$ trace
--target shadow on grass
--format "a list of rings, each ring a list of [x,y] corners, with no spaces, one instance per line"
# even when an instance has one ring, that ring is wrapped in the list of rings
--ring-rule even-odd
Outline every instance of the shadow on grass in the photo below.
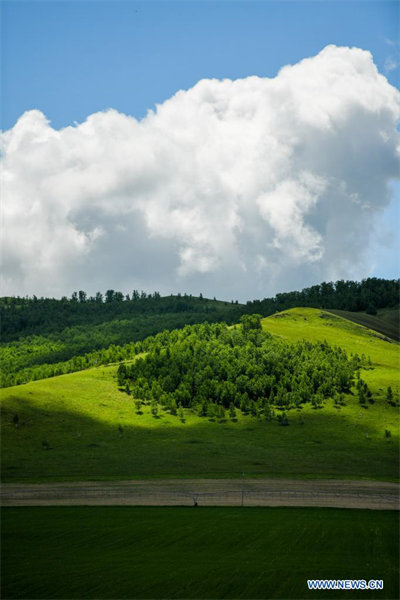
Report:
[[[194,419],[188,414],[184,424],[179,418],[164,414],[162,419],[156,420],[150,415],[138,416],[133,409],[116,415],[117,423],[111,424],[78,412],[62,410],[56,406],[51,410],[38,408],[33,400],[13,396],[3,403],[2,420],[3,480],[11,482],[20,480],[111,479],[158,477],[236,477],[243,471],[249,476],[273,476],[396,479],[398,475],[398,455],[396,443],[371,422],[362,426],[349,415],[320,411],[298,412],[294,410],[288,412],[290,426],[282,427],[275,421],[262,421],[243,416],[236,422],[213,423],[208,419]],[[46,440],[53,451],[44,452],[41,440]],[[12,420],[16,412],[19,416],[19,427],[15,427]]]

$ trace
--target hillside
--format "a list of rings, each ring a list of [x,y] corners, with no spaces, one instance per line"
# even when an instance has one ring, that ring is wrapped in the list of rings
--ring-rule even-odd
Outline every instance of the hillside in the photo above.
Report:
[[[398,396],[400,392],[399,370],[400,364],[400,348],[398,343],[387,340],[375,332],[343,318],[321,310],[305,308],[299,308],[279,313],[263,320],[264,329],[289,341],[296,341],[304,339],[310,341],[325,340],[331,344],[341,346],[349,352],[367,356],[371,358],[373,369],[364,371],[363,377],[374,393],[383,399],[386,387],[391,386]]]
[[[398,307],[393,309],[383,309],[378,311],[377,315],[370,315],[363,312],[354,312],[342,310],[329,309],[330,312],[368,328],[376,331],[387,337],[396,341],[400,341],[400,311]]]
[[[288,411],[291,426],[281,427],[276,420],[267,421],[238,413],[237,421],[226,419],[221,422],[198,416],[189,410],[185,410],[185,422],[161,409],[153,416],[150,405],[143,405],[142,414],[137,414],[133,398],[118,390],[116,379],[117,366],[101,367],[1,390],[2,413],[3,477],[6,481],[31,480],[55,480],[110,479],[181,476],[234,476],[242,471],[257,476],[332,477],[395,479],[398,475],[398,422],[397,409],[387,403],[385,393],[390,384],[397,399],[400,391],[398,381],[399,345],[385,341],[369,330],[326,312],[314,309],[295,309],[263,320],[263,328],[289,342],[304,339],[311,341],[321,340],[344,347],[349,352],[371,356],[372,369],[362,370],[362,377],[370,386],[375,402],[364,409],[353,394],[346,395],[344,406],[335,406],[332,400],[325,400],[323,410],[316,410],[310,405]],[[391,431],[391,437],[385,437],[385,430]],[[18,425],[13,421],[17,413]]]

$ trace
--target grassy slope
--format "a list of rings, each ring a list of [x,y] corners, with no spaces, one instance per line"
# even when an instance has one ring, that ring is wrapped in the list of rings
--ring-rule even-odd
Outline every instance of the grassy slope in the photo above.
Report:
[[[363,312],[353,312],[341,310],[329,309],[329,312],[337,315],[376,331],[389,338],[398,341],[400,340],[399,308],[394,309],[383,309],[379,311],[377,315],[369,315]]]
[[[343,477],[393,479],[398,478],[398,423],[397,410],[387,404],[384,398],[384,389],[390,384],[398,395],[398,344],[381,341],[363,328],[333,315],[320,318],[321,311],[314,309],[294,309],[281,316],[269,317],[263,321],[265,329],[293,340],[305,337],[312,340],[323,339],[344,346],[349,350],[370,355],[375,368],[363,373],[377,401],[366,410],[361,408],[355,397],[348,396],[346,406],[336,409],[330,399],[321,411],[307,406],[301,411],[290,411],[291,426],[284,428],[273,422],[258,421],[250,417],[240,416],[238,422],[215,423],[188,413],[185,424],[163,411],[158,419],[151,416],[149,406],[145,407],[142,415],[136,415],[132,399],[117,389],[115,378],[116,367],[101,367],[2,390],[3,450],[3,477],[5,481],[32,480],[68,480],[184,476],[234,476],[244,470],[249,475],[309,477]],[[20,424],[17,429],[12,422],[14,413],[19,414]],[[392,431],[392,439],[384,439],[385,428]],[[52,450],[42,449],[42,440],[47,440]],[[123,426],[123,435],[119,434],[118,425]]]
[[[331,344],[343,347],[350,353],[364,354],[370,357],[374,368],[363,372],[362,376],[367,382],[376,397],[383,399],[386,388],[390,385],[398,399],[400,392],[400,380],[399,376],[400,358],[400,347],[398,343],[383,340],[376,332],[325,311],[311,308],[296,308],[274,315],[263,320],[264,329],[289,341],[296,341],[304,339],[314,342],[320,340],[325,340]]]
[[[394,512],[329,509],[267,508],[229,508],[61,507],[37,508],[5,508],[3,516],[3,590],[4,598],[314,598],[337,597],[333,591],[320,592],[307,591],[306,582],[308,578],[351,579],[384,579],[384,590],[379,592],[379,598],[399,598],[397,530],[398,515]],[[343,596],[350,598],[378,597],[372,593],[348,591]]]

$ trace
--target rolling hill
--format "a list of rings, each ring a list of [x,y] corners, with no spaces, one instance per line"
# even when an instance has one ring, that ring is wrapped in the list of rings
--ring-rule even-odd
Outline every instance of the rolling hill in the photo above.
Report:
[[[282,427],[274,420],[270,422],[239,414],[236,422],[227,419],[222,422],[209,421],[185,410],[185,423],[164,411],[153,417],[150,406],[144,406],[142,415],[136,413],[133,399],[119,390],[116,383],[117,365],[99,367],[1,390],[2,417],[3,477],[5,481],[41,481],[162,477],[223,477],[239,475],[242,471],[254,476],[329,477],[392,479],[398,478],[398,410],[386,402],[386,388],[392,386],[395,398],[399,397],[399,344],[385,340],[379,335],[361,326],[324,311],[308,308],[291,310],[263,319],[263,328],[289,342],[298,340],[323,341],[342,346],[350,353],[370,356],[372,365],[361,373],[372,391],[375,402],[364,409],[354,394],[347,394],[344,406],[335,406],[332,400],[326,399],[323,410],[315,410],[309,405],[289,411],[290,427]]]

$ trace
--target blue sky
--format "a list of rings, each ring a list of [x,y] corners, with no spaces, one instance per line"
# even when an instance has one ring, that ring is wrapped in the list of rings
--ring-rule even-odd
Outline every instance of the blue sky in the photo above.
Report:
[[[2,111],[3,128],[10,128],[24,111],[33,108],[41,109],[57,128],[85,119],[91,113],[111,107],[130,115],[142,117],[149,108],[171,96],[178,90],[189,88],[202,78],[238,78],[253,75],[273,77],[282,66],[316,54],[327,44],[354,46],[370,50],[380,71],[385,73],[385,61],[399,51],[390,44],[399,42],[400,2],[380,1],[261,1],[257,2],[201,1],[72,1],[26,2],[17,0],[12,2],[2,1],[3,106]],[[399,84],[398,69],[388,73],[389,81]]]
[[[83,122],[91,114],[111,108],[139,119],[181,89],[189,90],[201,79],[236,79],[250,76],[275,77],[282,67],[316,55],[328,44],[360,48],[371,52],[376,66],[392,85],[399,87],[400,3],[386,0],[242,1],[219,0],[111,1],[103,0],[37,1],[3,0],[1,4],[2,62],[1,82],[2,86],[1,126],[3,130],[11,129],[26,110],[39,109],[56,129]],[[394,195],[391,205],[376,213],[374,240],[367,252],[368,269],[356,271],[357,278],[373,275],[391,278],[400,276],[398,258],[400,254],[399,215],[400,185],[393,183]],[[177,279],[171,291],[195,291],[202,283],[189,277],[186,281]],[[288,274],[286,289],[302,287],[291,270]],[[40,282],[35,290],[25,287],[22,293],[41,292]],[[73,268],[69,265],[67,270],[72,281]],[[214,295],[210,281],[208,295]],[[119,287],[132,285],[124,280]]]

